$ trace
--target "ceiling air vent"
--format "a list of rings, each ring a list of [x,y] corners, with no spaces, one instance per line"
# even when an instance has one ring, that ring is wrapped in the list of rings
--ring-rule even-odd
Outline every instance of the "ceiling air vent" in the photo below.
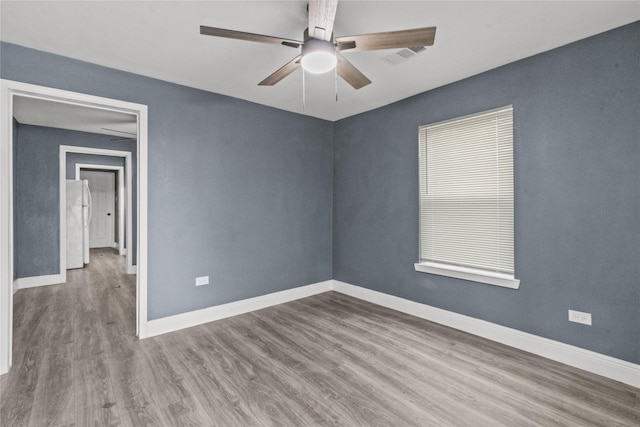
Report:
[[[412,47],[403,49],[399,51],[393,53],[383,58],[383,60],[392,64],[397,65],[405,62],[420,53],[426,50],[426,47],[422,46],[417,47]]]

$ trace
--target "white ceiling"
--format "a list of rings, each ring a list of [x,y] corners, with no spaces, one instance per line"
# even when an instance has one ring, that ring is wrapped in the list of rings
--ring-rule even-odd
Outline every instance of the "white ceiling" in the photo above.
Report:
[[[403,64],[393,65],[383,60],[391,51],[367,51],[343,54],[374,83],[356,91],[340,79],[338,83],[339,101],[335,101],[333,73],[306,76],[306,108],[303,113],[301,70],[272,87],[258,87],[257,83],[296,56],[299,51],[288,47],[209,37],[198,34],[200,24],[300,40],[307,21],[306,1],[208,1],[204,2],[180,1],[17,1],[0,2],[0,38],[5,41],[82,60],[329,120],[335,120],[366,111],[464,78],[640,19],[640,1],[498,1],[340,1],[333,33],[338,36],[430,26],[438,27],[434,46]]]
[[[137,131],[137,120],[136,115],[78,105],[21,96],[16,96],[14,100],[13,111],[14,118],[21,124],[43,126],[109,135],[120,138],[135,138]]]

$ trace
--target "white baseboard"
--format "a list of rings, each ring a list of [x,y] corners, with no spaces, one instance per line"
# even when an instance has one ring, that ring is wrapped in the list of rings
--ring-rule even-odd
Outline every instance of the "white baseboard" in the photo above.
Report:
[[[640,388],[640,365],[618,359],[588,350],[453,312],[335,280],[326,281],[278,292],[149,321],[144,334],[139,338],[146,338],[163,334],[261,309],[333,290],[363,300],[466,332],[519,349]]]
[[[265,295],[188,312],[149,321],[147,323],[145,334],[140,338],[146,338],[230,317],[261,309],[299,299],[329,291],[332,289],[332,280],[326,281],[277,292]]]
[[[14,294],[18,289],[22,289],[35,287],[51,285],[65,283],[60,274],[53,274],[51,275],[47,275],[37,276],[22,278],[15,279],[13,286]]]
[[[489,322],[431,306],[364,288],[339,281],[333,279],[332,284],[333,290],[353,297],[460,330],[510,346],[596,374],[640,388],[640,365],[618,359],[588,350]]]
[[[137,274],[137,266],[135,265],[130,267],[128,265],[127,268],[127,274],[133,275]]]

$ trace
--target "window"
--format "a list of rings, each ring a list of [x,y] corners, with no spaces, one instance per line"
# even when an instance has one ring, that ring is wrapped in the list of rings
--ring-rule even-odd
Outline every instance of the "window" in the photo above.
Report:
[[[519,281],[514,278],[514,255],[513,154],[513,108],[509,106],[502,108],[419,127],[420,219],[420,262],[415,265],[415,270],[518,289]]]

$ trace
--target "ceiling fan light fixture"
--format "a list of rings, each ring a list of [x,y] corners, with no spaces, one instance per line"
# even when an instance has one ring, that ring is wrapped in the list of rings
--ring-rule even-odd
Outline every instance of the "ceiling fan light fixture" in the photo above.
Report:
[[[315,39],[308,39],[302,47],[302,55],[301,64],[304,70],[310,73],[317,74],[325,73],[334,69],[337,63],[335,47],[331,42]]]

